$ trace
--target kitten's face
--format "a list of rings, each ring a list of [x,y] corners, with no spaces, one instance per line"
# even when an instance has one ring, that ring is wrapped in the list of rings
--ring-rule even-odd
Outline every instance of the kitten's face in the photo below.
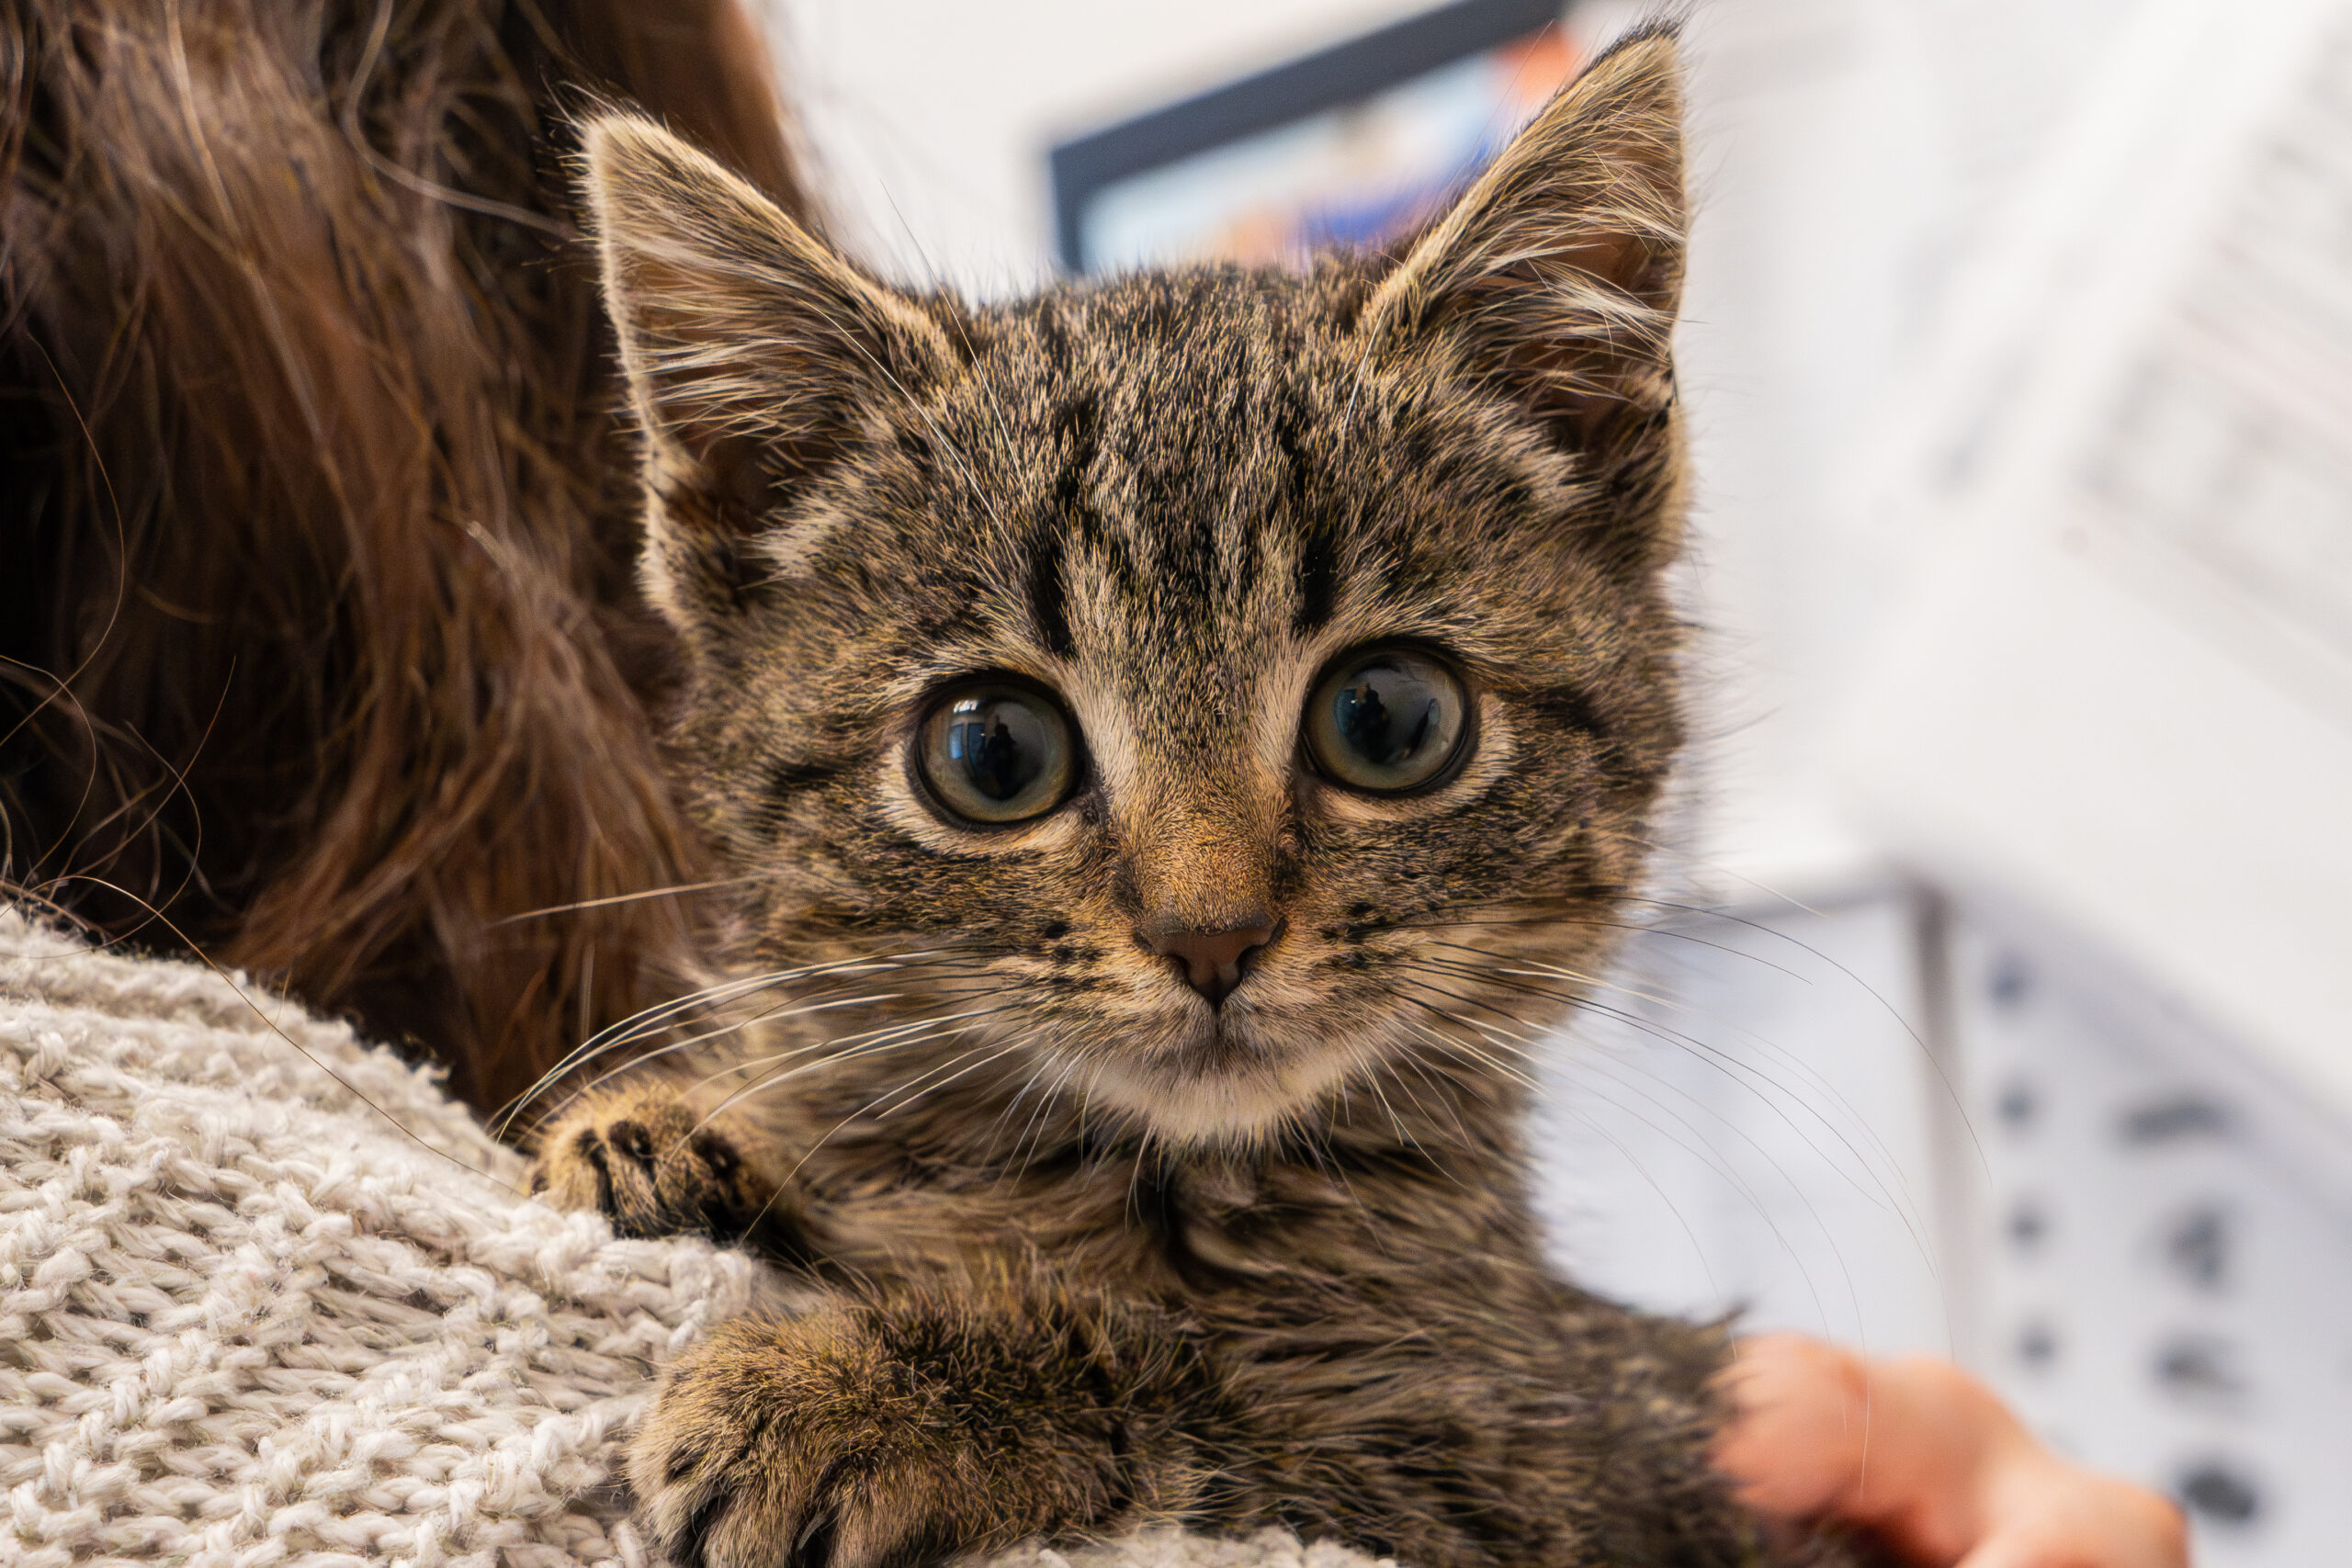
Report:
[[[1673,622],[1656,579],[1672,547],[1679,454],[1663,342],[1677,261],[1658,209],[1679,223],[1679,169],[1634,162],[1591,122],[1672,112],[1670,69],[1625,70],[1550,111],[1528,137],[1577,197],[1507,187],[1478,207],[1517,152],[1402,264],[1330,261],[1306,276],[1221,270],[1141,276],[988,312],[885,294],[776,224],[650,128],[601,126],[594,145],[608,274],[653,442],[650,586],[686,635],[696,671],[680,737],[701,820],[748,883],[749,956],[765,966],[842,953],[955,951],[985,958],[987,1038],[1173,1139],[1202,1142],[1259,1134],[1350,1082],[1411,1058],[1450,1073],[1511,1062],[1574,979],[1528,971],[1527,954],[1571,970],[1594,951],[1643,856],[1645,815],[1674,749]],[[1594,190],[1646,175],[1639,235]],[[663,193],[656,228],[627,198]]]

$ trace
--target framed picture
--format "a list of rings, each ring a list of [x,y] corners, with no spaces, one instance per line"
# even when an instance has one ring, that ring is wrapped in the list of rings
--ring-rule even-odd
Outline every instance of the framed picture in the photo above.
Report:
[[[1330,244],[1375,244],[1417,226],[1502,146],[1584,62],[1561,21],[1562,0],[1462,0],[1451,5],[1054,147],[1050,154],[1061,265],[1078,274],[1207,258],[1274,263]]]

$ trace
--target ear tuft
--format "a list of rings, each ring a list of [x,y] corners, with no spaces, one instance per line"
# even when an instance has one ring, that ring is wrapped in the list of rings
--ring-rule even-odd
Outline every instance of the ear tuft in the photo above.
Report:
[[[1473,378],[1506,395],[1565,446],[1600,457],[1615,432],[1662,412],[1672,400],[1670,338],[1680,294],[1687,215],[1683,181],[1681,73],[1673,26],[1655,23],[1626,34],[1564,88],[1438,221],[1422,232],[1380,286],[1363,316],[1361,329],[1385,353],[1438,353]]]
[[[953,365],[947,339],[931,315],[835,254],[750,184],[648,118],[608,113],[582,126],[583,187],[634,412],[645,440],[648,497],[643,571],[650,596],[684,631],[705,628],[742,604],[748,573],[762,576],[745,546],[807,482],[864,437],[879,409],[916,398]]]

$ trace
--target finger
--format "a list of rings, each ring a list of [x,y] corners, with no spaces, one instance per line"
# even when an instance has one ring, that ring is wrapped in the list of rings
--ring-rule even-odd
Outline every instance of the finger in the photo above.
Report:
[[[2188,1568],[2186,1521],[2177,1506],[2152,1491],[2056,1460],[2044,1451],[2031,1467],[2020,1467],[2013,1479],[1999,1483],[1988,1509],[1995,1522],[1984,1540],[1962,1560],[1960,1568]]]
[[[1867,1371],[1859,1359],[1832,1346],[1794,1335],[1775,1334],[1740,1340],[1723,1382],[1734,1408],[1713,1450],[1714,1464],[1737,1483],[1740,1501],[1760,1513],[1792,1521],[1830,1512],[1847,1498],[1861,1472],[1870,1427]]]

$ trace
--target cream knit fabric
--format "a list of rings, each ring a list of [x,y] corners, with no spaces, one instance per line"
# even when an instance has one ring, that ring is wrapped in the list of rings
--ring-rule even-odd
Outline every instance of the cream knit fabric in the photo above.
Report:
[[[243,1568],[274,1564],[641,1564],[649,1555],[628,1522],[620,1448],[650,1388],[650,1371],[711,1324],[779,1294],[754,1261],[699,1240],[618,1241],[600,1220],[518,1197],[522,1164],[419,1070],[288,1003],[198,965],[97,952],[0,907],[0,1563],[182,1562]],[[1066,1556],[1034,1547],[997,1560],[1003,1568],[1364,1568],[1365,1559],[1270,1534],[1238,1542],[1153,1531]]]

